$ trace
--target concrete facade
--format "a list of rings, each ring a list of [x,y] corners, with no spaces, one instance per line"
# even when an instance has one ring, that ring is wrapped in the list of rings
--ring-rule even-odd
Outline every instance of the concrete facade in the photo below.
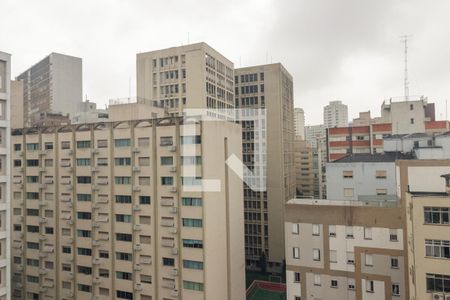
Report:
[[[403,134],[420,133],[425,132],[425,121],[427,121],[426,113],[427,99],[423,95],[420,99],[413,99],[409,101],[392,101],[392,99],[388,101],[384,101],[381,108],[381,117],[384,123],[388,123],[392,124],[392,134]]]
[[[317,169],[318,169],[317,154],[317,150],[309,146],[306,141],[302,140],[297,137],[295,141],[294,147],[296,182],[296,186],[297,196],[306,197],[310,197],[319,198],[319,181]]]
[[[13,212],[13,295],[14,299],[198,299],[245,299],[244,229],[243,214],[242,181],[226,167],[225,160],[231,153],[242,158],[241,127],[230,122],[184,122],[181,117],[100,123],[18,130],[13,131],[13,191],[14,197]],[[219,192],[201,190],[200,179],[219,179]]]
[[[71,114],[76,113],[82,100],[82,62],[81,58],[56,53],[52,53],[15,78],[23,82],[23,105],[24,121],[26,126],[32,126],[35,124],[33,120],[34,116],[38,116],[42,113],[54,113]]]
[[[12,90],[10,82],[11,74],[11,55],[0,51],[0,299],[3,300],[11,299],[11,261],[10,256],[11,250],[10,229],[10,207],[11,203],[10,182],[11,167],[10,146],[10,131],[11,109],[10,103]]]
[[[358,201],[343,201],[292,199],[286,206],[285,232],[286,236],[286,270],[287,300],[312,299],[408,299],[408,286],[402,223],[399,208],[379,207],[370,206]]]
[[[266,126],[265,134],[262,138],[266,146],[266,164],[262,174],[265,174],[266,188],[265,192],[254,191],[245,185],[244,190],[246,233],[246,259],[248,268],[256,267],[263,252],[269,262],[279,269],[284,258],[284,250],[283,209],[285,202],[295,196],[294,141],[293,98],[293,80],[291,74],[279,63],[266,65],[248,67],[235,70],[236,98],[236,107],[242,109],[266,109]],[[263,155],[258,153],[255,144],[254,129],[243,125],[243,136],[244,162],[250,169],[254,168],[255,155]]]
[[[184,109],[210,109],[209,115],[224,119],[232,119],[233,115],[230,109],[234,107],[234,67],[233,63],[211,47],[205,43],[198,43],[189,45],[159,50],[137,54],[137,96],[148,103],[152,103],[156,106],[166,107],[171,115],[181,115]]]

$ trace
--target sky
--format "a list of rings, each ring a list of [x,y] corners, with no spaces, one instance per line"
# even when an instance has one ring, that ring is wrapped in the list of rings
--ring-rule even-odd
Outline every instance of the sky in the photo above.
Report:
[[[0,20],[0,50],[12,54],[12,76],[15,77],[51,52],[58,52],[83,58],[83,94],[103,108],[110,99],[134,96],[136,87],[136,53],[204,41],[234,62],[236,68],[280,61],[293,76],[295,106],[305,109],[306,125],[321,124],[323,107],[331,100],[341,100],[349,106],[349,119],[357,117],[358,112],[370,110],[373,116],[379,116],[382,100],[404,95],[404,46],[400,37],[406,34],[410,35],[408,54],[408,71],[410,95],[423,95],[436,104],[436,119],[446,119],[446,100],[450,98],[450,1],[444,0],[425,1],[421,0],[187,0],[82,0],[72,1],[50,0],[2,0],[0,6],[2,13]]]

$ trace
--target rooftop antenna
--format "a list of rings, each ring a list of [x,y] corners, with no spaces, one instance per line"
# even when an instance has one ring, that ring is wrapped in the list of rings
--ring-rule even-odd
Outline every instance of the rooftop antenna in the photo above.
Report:
[[[187,44],[191,43],[190,42],[190,34],[188,31],[187,36]]]
[[[412,37],[412,35],[404,35],[400,37],[402,41],[404,44],[404,93],[405,101],[409,101],[409,91],[408,72],[408,39]]]

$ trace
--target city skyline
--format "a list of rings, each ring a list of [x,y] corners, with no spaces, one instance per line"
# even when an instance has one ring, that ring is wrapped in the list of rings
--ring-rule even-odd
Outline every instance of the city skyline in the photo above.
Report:
[[[13,12],[20,11],[24,18],[16,19],[14,13],[4,16],[0,23],[7,30],[0,48],[12,54],[12,76],[16,76],[52,52],[58,52],[83,58],[84,64],[83,94],[103,108],[110,98],[134,96],[136,88],[135,58],[137,53],[190,43],[204,41],[233,61],[236,68],[273,62],[280,62],[290,70],[295,80],[294,92],[295,106],[304,108],[307,125],[322,123],[321,110],[329,101],[341,100],[350,107],[349,119],[356,117],[359,111],[370,109],[376,116],[383,99],[403,95],[403,46],[399,37],[404,34],[411,34],[409,60],[410,95],[424,95],[436,103],[437,119],[445,119],[445,99],[450,90],[445,84],[450,77],[450,73],[443,62],[450,46],[440,38],[450,31],[450,26],[443,26],[446,8],[450,5],[443,1],[421,4],[416,1],[392,4],[386,1],[368,4],[354,1],[341,1],[337,3],[326,1],[307,3],[302,1],[288,5],[276,5],[275,1],[248,1],[240,4],[240,10],[234,10],[235,6],[217,2],[210,6],[218,9],[194,10],[189,16],[181,14],[175,21],[161,14],[150,12],[169,11],[177,13],[195,5],[209,7],[201,2],[169,3],[153,3],[121,4],[105,10],[101,2],[85,6],[75,3],[64,5],[51,1],[29,4],[29,9],[22,10],[19,2],[10,1],[3,4],[4,8]],[[39,25],[36,35],[27,34],[30,22]],[[247,11],[244,19],[242,11]]]

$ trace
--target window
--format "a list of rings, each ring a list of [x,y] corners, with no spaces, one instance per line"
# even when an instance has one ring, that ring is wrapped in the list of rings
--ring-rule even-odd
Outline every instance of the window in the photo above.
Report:
[[[91,291],[92,289],[90,285],[80,284],[78,284],[78,290],[84,292],[91,293]]]
[[[399,259],[396,257],[391,257],[391,268],[398,269],[399,267]]]
[[[321,285],[321,278],[320,274],[314,274],[314,285],[319,286]]]
[[[91,231],[89,230],[79,230],[81,229],[77,230],[77,237],[83,237],[90,238],[91,236]]]
[[[181,139],[181,144],[201,144],[201,137],[200,135],[196,135],[194,136],[182,136]]]
[[[115,184],[127,185],[131,184],[131,177],[125,176],[116,176],[115,179]]]
[[[410,124],[414,124],[414,118],[411,118],[410,120]]]
[[[119,290],[116,290],[116,297],[120,299],[127,299],[132,300],[133,298],[133,293]]]
[[[129,147],[131,144],[131,140],[129,139],[115,139],[115,147]]]
[[[182,200],[182,205],[185,206],[202,206],[202,199],[200,198],[191,198],[183,197]]]
[[[195,219],[187,218],[183,218],[182,221],[183,226],[186,227],[197,227],[199,228],[203,226],[203,222],[202,219]]]
[[[161,185],[173,185],[173,177],[161,177]]]
[[[332,237],[336,237],[336,226],[334,225],[329,225],[329,236]]]
[[[292,233],[295,234],[299,234],[299,224],[292,224]]]
[[[190,248],[197,248],[199,249],[203,248],[203,242],[202,240],[184,239],[183,240],[183,247]]]
[[[348,278],[347,282],[348,286],[348,289],[351,290],[355,290],[355,279],[353,278]]]
[[[150,225],[151,223],[151,217],[149,216],[141,216],[143,215],[139,216],[139,223],[142,224]]]
[[[190,281],[183,281],[183,288],[185,289],[197,291],[203,291],[204,289],[203,283],[194,282]]]
[[[92,274],[92,269],[91,267],[83,266],[78,265],[77,267],[78,273],[79,273],[83,274],[88,275]]]
[[[70,149],[70,141],[62,141],[61,144],[61,149]]]
[[[366,280],[366,292],[368,292],[373,293],[374,291],[374,281],[370,280]]]
[[[299,283],[301,279],[301,274],[298,272],[294,272],[294,281],[295,283]]]
[[[28,143],[26,144],[26,148],[29,152],[30,151],[38,150],[39,148],[39,144],[37,143]]]
[[[321,257],[320,259],[320,249],[313,249],[313,260],[318,261],[320,261]]]
[[[387,195],[387,189],[376,189],[376,195]]]
[[[14,144],[14,151],[21,151],[21,144]]]
[[[138,161],[139,166],[150,166],[150,157],[140,157],[139,156]]]
[[[300,248],[298,247],[293,247],[293,258],[296,259],[300,259]]]
[[[338,288],[338,281],[337,280],[333,280],[332,278],[331,283],[331,288]]]
[[[131,215],[120,214],[116,214],[116,222],[118,222],[131,223],[132,219]]]
[[[140,276],[140,282],[142,283],[146,283],[151,284],[152,282],[152,277],[150,275],[146,275],[142,274]],[[142,300],[142,295],[141,298]]]
[[[118,241],[122,241],[131,242],[132,240],[132,235],[130,234],[120,233],[116,233],[116,240]]]
[[[77,251],[78,255],[91,256],[92,256],[92,249],[88,248],[77,248]]]
[[[347,252],[347,264],[353,264],[355,263],[354,252]]]
[[[319,236],[320,234],[320,225],[318,224],[312,224],[312,235]]]
[[[80,184],[91,184],[91,177],[89,176],[77,176],[77,183]]]
[[[427,224],[434,224],[449,225],[449,208],[447,207],[424,207],[424,223]]]
[[[76,146],[78,149],[89,148],[91,147],[91,141],[87,140],[85,141],[78,141],[76,142]]]
[[[432,257],[450,259],[450,241],[448,240],[425,240],[425,246],[426,256],[428,257]]]
[[[354,189],[352,188],[344,188],[344,197],[353,197],[354,195]]]
[[[365,227],[364,230],[364,239],[370,239],[371,241],[372,237],[372,228],[370,227]]]
[[[139,196],[139,203],[145,205],[150,205],[151,203],[151,197],[149,196]]]
[[[142,147],[147,146],[151,145],[150,144],[150,139],[147,137],[141,137],[139,138],[138,139],[138,146]]]
[[[392,286],[392,295],[395,296],[400,296],[400,287],[398,283],[393,283]]]
[[[166,266],[174,266],[175,262],[176,261],[172,258],[168,258],[164,257],[162,258],[163,260],[163,265]]]
[[[160,146],[169,146],[173,145],[173,137],[171,136],[163,136],[161,137],[160,138]]]
[[[184,165],[200,165],[202,161],[202,157],[200,156],[182,156],[181,159],[181,164]]]
[[[92,215],[91,212],[82,212],[78,211],[77,214],[77,218],[80,219],[90,220]]]
[[[97,143],[97,147],[100,148],[107,148],[108,146],[108,142],[109,141],[105,140],[101,139],[103,140],[98,140]]]
[[[132,280],[132,273],[119,271],[116,271],[116,277],[117,279],[128,280]]]
[[[149,176],[139,176],[138,181],[139,185],[142,186],[146,186],[150,185],[151,181]]]
[[[26,198],[30,200],[38,200],[39,198],[39,193],[35,192],[27,192],[26,194]]]
[[[30,167],[35,167],[39,166],[39,160],[35,159],[31,159],[27,160],[27,166]]]
[[[390,241],[397,242],[398,240],[398,238],[397,229],[390,229],[389,231],[390,237]]]
[[[120,158],[115,158],[115,165],[118,166],[130,166],[131,164],[131,158],[127,157],[124,157]]]
[[[161,165],[173,165],[173,157],[171,156],[164,156],[160,158]]]
[[[62,246],[62,253],[69,254],[72,252],[71,249],[71,247],[66,246]]]
[[[197,261],[187,260],[183,260],[183,267],[189,269],[203,270],[203,262]]]
[[[28,275],[27,278],[27,282],[34,283],[39,283],[39,278],[38,276],[34,276]]]
[[[376,178],[379,179],[386,179],[387,177],[387,171],[383,170],[377,170],[376,173]]]
[[[98,158],[97,161],[97,166],[108,166],[108,159],[106,158]]]
[[[353,227],[351,226],[346,226],[346,238],[354,238],[353,231]]]
[[[446,275],[427,273],[426,276],[426,283],[427,287],[426,288],[427,292],[441,292],[450,293],[450,275]]]
[[[132,199],[130,195],[116,195],[115,198],[116,203],[132,203]]]
[[[343,178],[349,179],[353,178],[353,171],[343,171]]]
[[[201,177],[181,177],[182,185],[190,186],[195,185],[201,185]]]
[[[109,252],[105,250],[99,250],[99,257],[102,258],[108,259],[109,257]]]
[[[77,201],[79,201],[86,202],[91,201],[91,194],[77,194]]]
[[[414,105],[412,104],[410,104],[410,110],[413,110],[414,109]]]
[[[366,252],[365,257],[365,265],[368,266],[373,266],[373,258],[372,254],[367,254]]]
[[[330,250],[329,255],[330,253],[330,262],[335,263],[337,262],[337,250]]]

